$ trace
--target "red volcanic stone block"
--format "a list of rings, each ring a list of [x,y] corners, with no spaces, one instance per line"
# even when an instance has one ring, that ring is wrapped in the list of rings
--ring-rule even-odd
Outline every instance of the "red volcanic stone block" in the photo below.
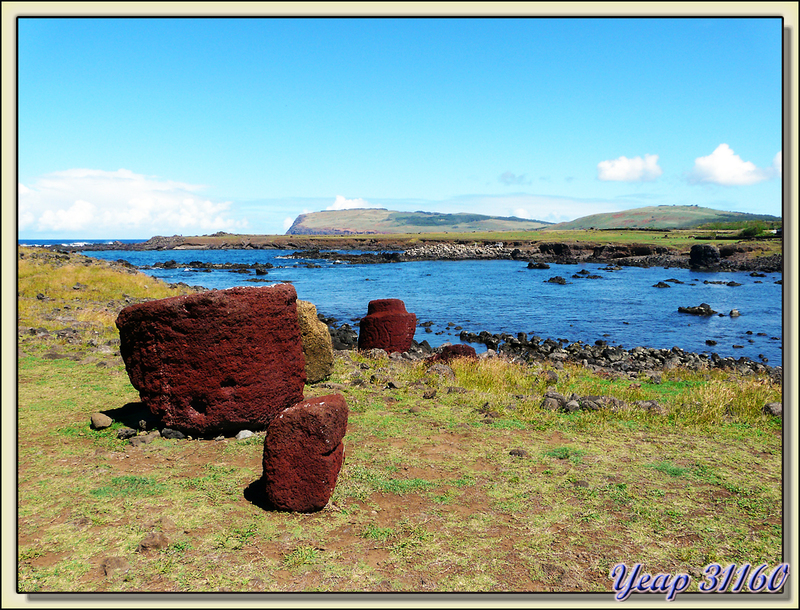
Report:
[[[133,305],[122,310],[116,321],[120,334],[120,350],[132,384],[138,390],[142,400],[166,427],[198,434],[232,432],[247,428],[263,429],[278,412],[302,400],[306,373],[296,306],[296,291],[289,283],[264,287],[240,287],[169,298]]]
[[[477,359],[477,354],[474,348],[470,346],[462,344],[457,344],[455,345],[449,345],[442,347],[440,352],[426,359],[426,362],[431,363],[441,362],[446,364],[456,358],[462,357],[464,358]]]
[[[416,327],[416,318],[415,314],[407,312],[403,301],[399,299],[382,299],[369,302],[367,316],[361,319],[358,342],[358,350],[366,350],[377,348],[382,349],[388,352],[406,352],[411,347]]]
[[[337,394],[331,394],[323,397],[311,398],[286,409],[276,416],[269,425],[265,439],[263,458],[263,481],[267,500],[275,509],[296,512],[313,512],[322,509],[327,503],[335,487],[344,458],[344,447],[342,440],[346,432],[348,409],[344,396]]]

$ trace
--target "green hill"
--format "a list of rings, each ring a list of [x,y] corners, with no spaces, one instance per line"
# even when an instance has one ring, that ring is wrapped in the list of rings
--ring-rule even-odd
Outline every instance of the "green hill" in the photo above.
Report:
[[[768,221],[779,222],[783,219],[774,216],[722,211],[696,206],[677,206],[663,205],[639,208],[623,211],[590,215],[572,221],[550,225],[546,229],[559,230],[617,229],[689,229],[712,223],[723,223],[757,221]]]
[[[346,210],[313,212],[299,215],[286,233],[288,235],[337,235],[360,234],[390,234],[446,232],[498,231],[521,231],[538,229],[552,224],[547,222],[510,217],[501,217],[467,213],[450,214],[425,212],[402,212],[371,208]]]

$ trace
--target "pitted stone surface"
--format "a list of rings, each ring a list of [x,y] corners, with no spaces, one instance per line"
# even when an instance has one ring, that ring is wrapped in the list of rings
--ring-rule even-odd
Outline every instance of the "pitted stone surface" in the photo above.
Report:
[[[289,283],[264,287],[240,287],[169,298],[132,305],[121,311],[116,322],[120,335],[120,350],[132,384],[138,390],[142,400],[166,427],[196,434],[234,432],[245,428],[264,429],[277,413],[303,399],[303,391],[306,375],[296,304],[296,291]]]
[[[278,510],[301,512],[315,512],[325,507],[333,491],[344,459],[344,446],[342,442],[347,426],[348,408],[344,397],[338,393],[306,400],[284,410],[270,423],[265,439],[263,458],[263,482],[267,499]]]
[[[382,299],[370,301],[368,305],[368,314],[360,322],[358,345],[358,350],[367,350],[375,348],[379,348],[389,352],[406,352],[411,347],[416,327],[416,315],[407,311],[402,300],[398,299]]]

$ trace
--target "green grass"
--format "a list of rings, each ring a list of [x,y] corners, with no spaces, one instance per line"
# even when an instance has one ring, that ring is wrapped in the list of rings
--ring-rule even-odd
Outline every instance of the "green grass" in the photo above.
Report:
[[[118,497],[127,497],[158,496],[162,495],[166,488],[166,484],[158,483],[153,477],[127,476],[112,477],[109,484],[92,490],[90,494],[96,497],[103,497],[107,496]]]
[[[293,569],[303,566],[315,564],[319,559],[319,552],[316,548],[308,546],[300,546],[285,556],[283,562],[286,567]]]

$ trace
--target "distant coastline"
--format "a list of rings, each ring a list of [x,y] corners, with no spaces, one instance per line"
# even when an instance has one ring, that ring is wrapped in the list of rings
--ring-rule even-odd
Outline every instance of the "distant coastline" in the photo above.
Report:
[[[710,244],[719,251],[719,271],[783,272],[783,256],[779,246],[781,238],[768,237],[757,240],[738,239],[729,235],[715,235],[716,240],[699,234],[659,240],[677,232],[659,232],[635,230],[617,232],[599,231],[545,232],[520,238],[519,234],[499,232],[480,237],[471,234],[433,235],[368,235],[346,236],[248,235],[236,235],[221,232],[203,236],[155,236],[145,240],[127,239],[123,240],[103,239],[19,240],[20,246],[36,246],[68,252],[117,251],[224,250],[288,250],[305,259],[325,259],[333,257],[354,264],[398,263],[415,260],[521,260],[544,264],[612,264],[622,266],[690,268],[690,252],[693,245]]]

